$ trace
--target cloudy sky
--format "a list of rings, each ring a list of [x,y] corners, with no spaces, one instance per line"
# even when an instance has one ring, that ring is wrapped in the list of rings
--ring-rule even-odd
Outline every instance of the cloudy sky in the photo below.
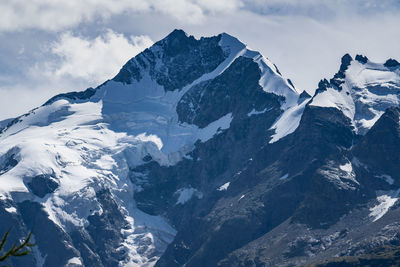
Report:
[[[341,56],[347,52],[353,55],[362,54],[377,62],[383,62],[388,58],[400,59],[400,0],[179,0],[1,0],[0,8],[0,120],[17,116],[41,104],[57,93],[69,91],[78,91],[97,85],[114,76],[125,62],[156,41],[164,37],[175,28],[179,28],[196,37],[213,35],[223,32],[236,36],[251,48],[259,51],[277,65],[283,75],[292,80],[298,89],[313,92],[321,78],[330,77],[337,71]]]

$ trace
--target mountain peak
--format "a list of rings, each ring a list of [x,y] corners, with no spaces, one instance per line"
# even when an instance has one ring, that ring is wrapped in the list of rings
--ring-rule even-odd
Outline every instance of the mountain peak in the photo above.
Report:
[[[194,37],[194,36],[188,34],[184,31],[180,29],[175,29],[169,34],[158,42],[157,43],[163,44],[174,45],[181,44],[181,45],[185,43],[195,42],[196,40]]]
[[[336,108],[340,110],[352,121],[357,133],[364,134],[379,118],[383,114],[387,108],[398,105],[400,98],[398,91],[398,85],[400,82],[400,74],[392,68],[399,65],[398,61],[390,60],[383,64],[371,62],[367,57],[361,55],[357,55],[354,61],[348,53],[342,59],[339,71],[329,81],[325,79],[321,81],[310,104],[311,105]]]
[[[364,64],[368,62],[368,58],[365,56],[357,54],[355,58],[355,60],[356,60],[361,63]]]
[[[180,29],[175,29],[164,38],[166,38],[170,39],[171,38],[179,38],[188,37],[188,35],[184,30]]]
[[[399,67],[400,65],[400,63],[396,60],[391,58],[387,60],[384,64],[384,66],[390,68],[395,67]]]
[[[250,50],[246,45],[235,37],[225,32],[216,36],[204,37],[197,39],[181,30],[176,29],[164,38],[129,61],[124,66],[118,75],[112,80],[129,84],[134,81],[139,82],[146,73],[150,73],[151,78],[157,81],[167,91],[172,91],[176,89],[180,89],[184,86],[189,84],[201,76],[216,69],[216,67],[226,61],[227,65],[224,68],[228,67],[231,63],[239,57],[245,57],[250,58],[259,65],[260,71],[262,72],[261,85],[265,91],[284,96],[287,102],[291,99],[297,98],[290,103],[295,103],[299,94],[291,82],[283,78],[276,65],[271,62],[260,54],[259,52]],[[224,70],[222,67],[220,71]]]
[[[146,75],[159,84],[167,91],[173,91],[177,89],[181,89],[206,73],[210,72],[223,62],[227,56],[219,44],[220,37],[216,36],[198,39],[187,35],[183,30],[175,30],[163,39],[157,42],[152,46],[128,61],[113,80],[128,84],[141,81]]]
[[[340,71],[345,71],[351,63],[351,61],[354,59],[349,55],[351,54],[346,53],[341,59]]]

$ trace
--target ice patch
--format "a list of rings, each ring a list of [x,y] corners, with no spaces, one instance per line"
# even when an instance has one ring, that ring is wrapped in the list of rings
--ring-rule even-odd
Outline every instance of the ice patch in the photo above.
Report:
[[[392,206],[396,203],[399,198],[400,189],[396,191],[391,191],[390,194],[386,195],[382,195],[377,197],[377,202],[378,200],[379,204],[371,208],[370,207],[370,212],[369,216],[372,217],[373,221],[374,222],[378,220],[386,214]]]
[[[119,248],[117,248],[117,251],[128,251],[128,257],[122,262],[120,262],[120,266],[130,266],[134,267],[149,266],[154,266],[158,259],[160,254],[164,251],[167,245],[172,242],[177,231],[167,224],[164,219],[159,216],[151,216],[131,206],[132,211],[128,213],[136,215],[133,217],[128,214],[125,218],[128,223],[124,229],[121,229],[121,233],[124,237],[124,240]],[[155,242],[160,242],[157,247]],[[141,243],[137,241],[141,239]]]
[[[359,183],[356,179],[356,175],[353,170],[352,163],[350,162],[348,162],[343,165],[339,165],[339,169],[345,173],[345,174],[341,176],[341,178],[350,180],[359,185]]]
[[[393,185],[394,183],[394,179],[389,175],[383,174],[381,175],[376,175],[375,177],[385,180],[388,184]]]
[[[301,118],[305,107],[306,105],[310,100],[306,100],[308,101],[303,101],[300,105],[296,105],[284,111],[282,115],[276,120],[270,129],[271,129],[275,130],[275,134],[272,135],[272,139],[268,143],[272,143],[276,142],[282,138],[292,133],[296,130],[300,123]]]
[[[350,173],[353,171],[352,164],[349,162],[343,165],[340,165],[339,168],[343,171]]]
[[[284,180],[288,178],[289,176],[288,172],[287,174],[284,175],[279,178],[280,180]]]
[[[163,146],[162,140],[156,135],[151,134],[149,135],[145,132],[136,136],[137,139],[143,142],[152,142],[156,145],[159,150],[161,150]]]
[[[14,207],[9,207],[4,209],[9,213],[17,213],[17,209]]]
[[[358,167],[362,167],[368,171],[369,171],[368,166],[361,162],[360,161],[358,158],[354,157],[353,156],[352,163],[353,165],[354,163],[354,166]]]
[[[182,188],[176,191],[175,194],[178,194],[178,198],[176,204],[184,204],[188,201],[194,196],[195,196],[200,199],[202,198],[203,194],[196,189],[189,187],[191,188]]]
[[[272,109],[265,108],[264,110],[260,111],[258,111],[253,108],[247,115],[249,117],[251,117],[253,115],[257,115],[262,114]]]
[[[346,94],[347,91],[343,90],[339,91],[329,87],[323,92],[318,94],[312,98],[312,103],[311,101],[310,106],[328,107],[332,107],[337,109],[343,112],[343,114],[352,120],[354,117],[355,112],[355,108],[353,100],[350,94]]]
[[[214,135],[219,133],[223,130],[225,130],[229,128],[233,118],[231,113],[229,113],[217,120],[211,123],[204,128],[200,129],[198,134],[198,138],[203,142],[205,142],[212,138]]]
[[[35,257],[36,263],[36,267],[43,267],[45,263],[47,256],[48,255],[43,256],[39,250],[37,246],[33,246],[35,247],[32,247],[33,256]]]
[[[356,188],[354,184],[359,185],[359,183],[356,179],[356,175],[352,169],[351,164],[349,167],[350,162],[340,166],[335,165],[335,162],[331,161],[325,166],[321,169],[318,172],[331,182],[337,186],[339,188],[347,190],[355,190]]]
[[[217,189],[219,191],[226,191],[228,188],[230,184],[230,182],[228,182],[224,184]]]
[[[75,257],[70,259],[69,259],[67,263],[67,265],[70,264],[81,265],[82,267],[82,262],[79,257]]]

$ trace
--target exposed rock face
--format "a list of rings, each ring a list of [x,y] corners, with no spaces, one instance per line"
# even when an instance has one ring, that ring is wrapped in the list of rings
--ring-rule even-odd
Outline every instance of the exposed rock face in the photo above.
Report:
[[[373,63],[363,56],[344,56],[338,73],[331,79],[321,80],[313,98],[306,91],[300,94],[289,80],[283,78],[275,65],[228,34],[196,39],[177,29],[169,35],[129,61],[114,78],[93,89],[55,96],[42,106],[1,126],[0,145],[0,217],[3,221],[0,230],[6,231],[6,224],[16,226],[11,240],[16,240],[33,228],[37,246],[33,254],[23,259],[14,259],[9,265],[21,266],[294,266],[319,262],[333,257],[362,255],[375,248],[400,243],[399,208],[397,201],[400,196],[399,158],[400,140],[400,76],[397,61],[389,60],[384,64]]]
[[[147,49],[138,56],[129,61],[121,70],[113,80],[126,83],[131,84],[133,80],[139,81],[142,77],[141,69],[145,68],[148,69],[151,77],[167,91],[171,91],[179,89],[200,77],[204,74],[210,72],[216,68],[227,57],[219,44],[221,36],[217,36],[209,38],[204,38],[197,40],[192,36],[187,36],[182,30],[175,30],[164,39],[156,43],[149,49]]]
[[[49,175],[38,175],[36,176],[31,178],[31,179],[27,184],[29,188],[32,192],[35,195],[41,198],[43,198],[46,194],[54,192],[57,188],[58,184],[54,178],[53,178]]]
[[[399,128],[400,119],[399,115],[400,111],[399,107],[391,107],[385,112],[375,124],[354,148],[354,154],[363,162],[377,171],[384,172],[391,176],[398,184],[400,181],[400,126]]]

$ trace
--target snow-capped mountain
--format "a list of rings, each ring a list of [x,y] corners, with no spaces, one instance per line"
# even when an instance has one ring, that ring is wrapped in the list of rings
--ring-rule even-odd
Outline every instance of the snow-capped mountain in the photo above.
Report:
[[[347,54],[342,59],[342,64],[338,73],[329,82],[326,80],[321,81],[319,88],[310,105],[325,107],[334,107],[340,109],[346,117],[351,120],[356,132],[363,135],[370,129],[381,116],[387,108],[394,106],[399,106],[400,102],[399,95],[400,90],[399,86],[400,82],[400,69],[398,64],[393,60],[389,60],[383,64],[378,64],[370,61],[364,56],[357,55],[356,60],[352,60],[351,56]]]
[[[17,240],[33,229],[36,246],[31,256],[13,259],[10,266],[225,266],[286,265],[307,263],[345,253],[358,253],[370,247],[394,240],[400,236],[400,227],[396,227],[396,208],[400,185],[398,147],[400,150],[399,115],[400,66],[394,59],[377,65],[361,55],[354,60],[348,55],[344,56],[339,72],[329,81],[323,79],[313,97],[298,91],[289,80],[284,78],[274,64],[235,38],[225,33],[212,37],[196,39],[180,30],[175,30],[166,37],[127,62],[116,77],[95,88],[55,96],[43,105],[16,119],[0,123],[0,216],[3,221],[0,230],[4,232],[13,224],[12,239]],[[354,232],[354,226],[364,227],[362,231]],[[348,242],[350,237],[357,238],[358,242]]]

